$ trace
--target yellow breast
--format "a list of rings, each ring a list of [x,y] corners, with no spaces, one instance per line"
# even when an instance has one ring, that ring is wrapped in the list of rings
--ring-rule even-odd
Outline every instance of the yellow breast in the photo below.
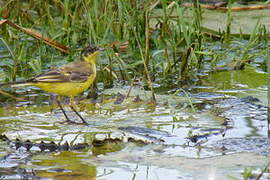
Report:
[[[83,82],[76,82],[50,83],[38,82],[40,83],[31,84],[33,85],[40,88],[45,91],[59,95],[64,96],[73,97],[82,92],[88,88],[92,85],[96,76],[95,72],[94,74],[93,74],[89,77],[87,81]]]

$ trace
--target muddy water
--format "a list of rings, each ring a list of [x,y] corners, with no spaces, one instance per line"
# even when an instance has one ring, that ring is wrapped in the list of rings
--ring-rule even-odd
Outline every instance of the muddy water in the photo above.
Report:
[[[115,93],[127,94],[129,87],[116,88],[103,91],[96,104],[86,99],[82,100],[79,106],[82,115],[90,125],[82,125],[59,123],[65,119],[61,112],[47,103],[36,103],[36,99],[48,99],[48,96],[38,97],[30,95],[32,102],[11,104],[3,106],[0,111],[1,124],[0,132],[5,135],[11,140],[18,138],[23,141],[29,140],[34,143],[53,141],[62,144],[66,142],[70,144],[87,143],[91,146],[80,150],[58,151],[53,152],[45,151],[41,152],[38,147],[32,147],[29,152],[24,148],[16,149],[12,144],[0,140],[0,179],[75,179],[157,179],[220,179],[241,178],[245,168],[250,168],[258,175],[260,171],[270,160],[270,142],[267,138],[266,109],[265,105],[267,92],[266,83],[266,74],[257,72],[251,68],[247,68],[243,73],[252,74],[251,78],[258,78],[262,81],[243,81],[236,72],[227,73],[221,72],[212,74],[202,82],[201,86],[194,86],[190,92],[184,94],[179,91],[166,95],[157,94],[157,106],[150,103],[151,93],[143,90],[139,87],[133,87],[129,98],[120,103],[116,99]],[[94,140],[103,140],[107,138],[117,138],[122,141],[117,143],[111,142],[103,146],[95,146],[91,144]],[[70,110],[68,114],[73,120],[80,121]],[[214,84],[213,78],[218,79],[219,75],[224,77]],[[142,101],[133,101],[138,94]],[[136,142],[127,141],[132,137]],[[263,177],[265,179],[270,175],[266,173]],[[216,85],[215,89],[210,88]]]

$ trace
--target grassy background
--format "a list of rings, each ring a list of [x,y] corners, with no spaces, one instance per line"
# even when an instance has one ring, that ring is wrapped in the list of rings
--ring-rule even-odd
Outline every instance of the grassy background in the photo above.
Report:
[[[130,83],[134,77],[142,77],[146,86],[150,88],[156,84],[169,88],[193,84],[200,78],[198,74],[207,71],[211,71],[221,64],[225,66],[227,70],[244,68],[245,64],[257,57],[263,57],[268,51],[266,44],[270,34],[258,23],[250,35],[236,37],[231,34],[231,22],[233,18],[229,10],[226,14],[226,30],[222,32],[211,31],[202,26],[202,10],[196,2],[189,8],[182,7],[178,1],[160,0],[155,1],[145,0],[106,0],[102,1],[94,0],[79,0],[75,1],[67,0],[59,0],[41,1],[29,0],[15,1],[11,0],[6,2],[0,1],[2,7],[0,10],[2,19],[7,19],[23,27],[32,29],[71,48],[71,54],[64,54],[25,34],[5,25],[1,26],[0,52],[1,56],[0,69],[2,82],[28,78],[49,68],[53,65],[62,65],[77,58],[81,49],[90,43],[105,47],[109,47],[99,62],[99,76],[98,81],[103,83],[105,87],[111,87],[116,80]],[[259,51],[253,49],[254,47],[264,47]],[[222,44],[222,51],[215,51]],[[236,46],[230,46],[233,40]],[[246,37],[244,40],[238,37]]]

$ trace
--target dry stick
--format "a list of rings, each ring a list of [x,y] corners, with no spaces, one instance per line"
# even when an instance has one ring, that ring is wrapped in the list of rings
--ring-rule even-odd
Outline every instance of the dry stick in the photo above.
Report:
[[[69,48],[55,41],[43,36],[39,33],[35,32],[34,31],[30,29],[24,28],[18,25],[13,23],[10,21],[6,19],[0,21],[0,25],[4,24],[8,24],[8,25],[25,33],[30,35],[35,38],[41,40],[45,43],[61,51],[61,52],[68,53],[70,52]]]
[[[220,6],[210,5],[200,4],[201,8],[210,9],[208,10],[213,10],[228,11],[230,8],[232,12],[233,11],[238,11],[251,10],[266,9],[270,9],[270,5],[258,5],[254,6],[240,7],[230,7],[232,8],[224,7],[218,7]],[[183,7],[191,7],[193,6],[192,3],[184,3],[180,5]]]

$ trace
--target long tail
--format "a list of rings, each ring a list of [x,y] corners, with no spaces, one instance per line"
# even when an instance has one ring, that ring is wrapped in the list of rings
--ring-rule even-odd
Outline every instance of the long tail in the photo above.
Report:
[[[32,85],[32,83],[31,82],[23,81],[17,81],[19,82],[14,82],[0,83],[0,87],[5,86],[18,87]]]

